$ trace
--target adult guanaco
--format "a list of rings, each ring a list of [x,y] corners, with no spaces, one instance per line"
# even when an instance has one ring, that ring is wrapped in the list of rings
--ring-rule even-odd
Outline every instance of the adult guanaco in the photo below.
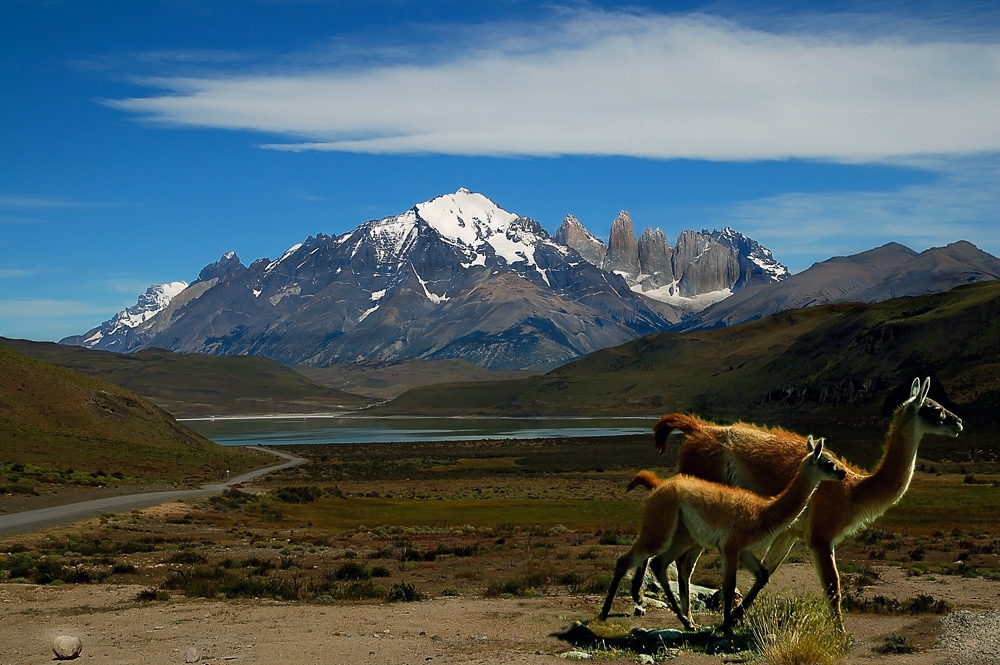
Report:
[[[909,398],[896,409],[887,433],[883,456],[874,471],[868,472],[845,463],[847,476],[843,483],[824,483],[819,486],[806,510],[793,525],[774,540],[762,563],[767,576],[771,576],[784,560],[796,540],[803,540],[812,552],[817,572],[835,617],[842,627],[840,579],[835,560],[835,546],[845,538],[873,522],[904,495],[912,479],[919,442],[926,433],[956,437],[963,429],[962,420],[929,397],[930,377],[921,382],[919,378],[912,381]],[[767,495],[780,491],[797,471],[797,453],[803,442],[802,436],[781,429],[763,428],[743,423],[723,427],[686,414],[668,414],[654,426],[656,446],[662,456],[670,432],[678,429],[686,435],[679,452],[679,472],[713,481],[742,487]],[[686,552],[677,559],[678,579],[689,579],[700,552]],[[765,577],[758,577],[748,595],[758,593]],[[664,568],[671,560],[653,560],[653,570]],[[633,596],[637,598],[642,576],[633,582]]]
[[[846,474],[836,461],[823,454],[823,438],[814,443],[811,435],[805,442],[806,457],[801,458],[797,473],[778,496],[762,496],[747,489],[711,482],[691,476],[678,475],[657,484],[646,500],[639,535],[630,550],[617,559],[613,578],[601,612],[601,619],[607,618],[622,578],[636,565],[655,555],[671,562],[685,552],[710,546],[719,549],[723,559],[724,628],[727,632],[754,598],[750,593],[745,597],[738,614],[733,611],[737,566],[742,565],[753,573],[761,587],[766,583],[766,570],[750,550],[755,547],[765,546],[797,519],[822,480],[843,480]],[[681,612],[665,579],[660,576],[671,606],[687,630],[696,627],[690,615],[690,602],[685,602],[685,612]],[[651,477],[647,472],[641,472],[633,483]]]

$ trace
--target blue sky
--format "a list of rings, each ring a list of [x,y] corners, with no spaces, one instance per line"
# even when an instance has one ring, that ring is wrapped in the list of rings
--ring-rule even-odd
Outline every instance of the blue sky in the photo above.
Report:
[[[202,267],[234,249],[246,265],[319,233],[335,235],[463,186],[481,192],[509,211],[532,217],[553,233],[568,212],[604,239],[618,210],[627,209],[639,230],[660,227],[672,242],[683,229],[733,227],[760,241],[795,273],[821,260],[897,241],[919,251],[963,239],[1000,256],[1000,11],[993,2],[908,3],[490,2],[379,0],[349,3],[318,0],[4,0],[0,8],[0,335],[48,341],[84,332],[130,304],[149,284],[194,279]]]

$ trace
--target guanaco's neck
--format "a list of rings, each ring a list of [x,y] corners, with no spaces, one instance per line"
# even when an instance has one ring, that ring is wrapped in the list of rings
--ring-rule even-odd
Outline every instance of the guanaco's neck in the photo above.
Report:
[[[792,482],[784,491],[775,498],[762,514],[763,522],[768,525],[771,532],[778,531],[792,523],[802,512],[819,483],[818,471],[809,460],[804,460]]]
[[[884,455],[875,471],[858,483],[857,491],[869,501],[884,502],[889,506],[901,497],[908,487],[913,475],[917,452],[922,433],[917,421],[918,415],[916,411],[905,407],[899,411],[891,424],[887,435]]]

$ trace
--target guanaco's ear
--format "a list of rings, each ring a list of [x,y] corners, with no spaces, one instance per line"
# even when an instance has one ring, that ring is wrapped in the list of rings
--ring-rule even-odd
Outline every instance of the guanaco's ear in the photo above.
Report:
[[[814,457],[818,460],[821,456],[824,448],[825,438],[820,438],[814,442],[816,447],[811,451]]]
[[[916,377],[911,384],[910,400],[916,398],[919,394],[921,389],[921,385],[920,378]]]
[[[930,377],[926,377],[922,385],[918,399],[921,406],[927,397],[929,393],[930,387]]]

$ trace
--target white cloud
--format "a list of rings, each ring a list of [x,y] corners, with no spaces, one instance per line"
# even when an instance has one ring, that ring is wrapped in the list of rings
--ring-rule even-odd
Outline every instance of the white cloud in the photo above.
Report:
[[[435,153],[465,155],[551,155],[574,154],[727,160],[802,158],[844,161],[867,161],[920,154],[958,154],[1000,150],[1000,44],[976,37],[963,44],[954,37],[874,37],[870,28],[850,38],[838,23],[837,34],[769,32],[702,16],[663,16],[578,12],[559,14],[561,22],[531,29],[530,38],[512,36],[508,25],[489,39],[489,25],[473,30],[489,48],[471,48],[468,33],[454,41],[462,45],[450,58],[437,43],[433,61],[377,61],[375,65],[340,68],[325,62],[310,69],[299,63],[287,70],[145,80],[163,93],[109,101],[109,105],[161,123],[263,132],[293,139],[291,143],[270,142],[266,147],[282,150],[321,150],[375,153]]]

